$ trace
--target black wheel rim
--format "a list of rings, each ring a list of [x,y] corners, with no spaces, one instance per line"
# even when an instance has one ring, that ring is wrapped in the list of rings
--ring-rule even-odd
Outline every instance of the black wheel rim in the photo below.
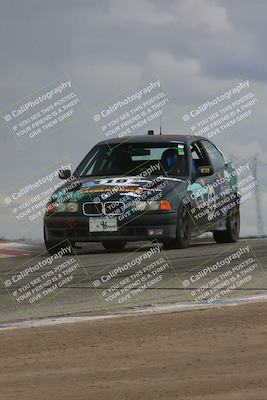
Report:
[[[232,236],[236,238],[237,236],[238,238],[240,226],[240,222],[239,211],[236,211],[231,217],[230,224]]]
[[[186,208],[183,208],[181,216],[181,226],[180,230],[181,238],[182,238],[184,242],[188,242],[190,238],[190,219],[187,211]]]

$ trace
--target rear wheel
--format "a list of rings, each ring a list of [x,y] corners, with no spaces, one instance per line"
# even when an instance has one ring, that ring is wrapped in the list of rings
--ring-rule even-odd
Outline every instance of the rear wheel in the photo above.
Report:
[[[126,245],[126,241],[105,241],[101,243],[106,250],[113,252],[120,251],[124,250],[124,249]]]
[[[186,248],[189,246],[191,238],[192,230],[192,224],[190,215],[188,209],[182,203],[182,205],[179,210],[177,220],[176,239],[171,240],[167,241],[163,241],[163,246],[165,249]]]
[[[218,243],[228,243],[235,242],[239,239],[240,225],[240,213],[239,209],[237,210],[229,212],[231,213],[227,216],[226,223],[226,230],[222,231],[214,231],[213,234],[214,240]]]

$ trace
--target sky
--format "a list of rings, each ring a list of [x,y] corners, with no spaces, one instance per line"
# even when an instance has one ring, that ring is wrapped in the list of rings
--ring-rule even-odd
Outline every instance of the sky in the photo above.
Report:
[[[0,0],[0,43],[1,49],[0,108],[2,114],[11,105],[59,79],[62,75],[67,74],[75,84],[87,111],[77,118],[33,145],[20,149],[2,118],[0,122],[1,142],[0,153],[1,175],[0,236],[12,238],[26,238],[39,239],[42,235],[41,220],[29,227],[15,221],[3,200],[10,187],[16,187],[39,171],[47,169],[59,159],[67,157],[75,167],[93,145],[103,139],[90,114],[95,108],[155,75],[164,83],[170,97],[170,112],[163,120],[163,133],[189,133],[181,117],[181,112],[194,104],[199,104],[212,93],[217,93],[223,88],[231,87],[242,78],[249,80],[259,99],[259,105],[253,119],[249,119],[238,129],[213,139],[224,152],[240,159],[252,159],[257,153],[262,214],[266,224],[267,148],[266,122],[267,100],[267,54],[265,50],[267,2],[263,0],[55,0],[12,0],[6,1]],[[257,234],[255,198],[246,203],[242,212],[242,234]],[[144,134],[150,128],[146,126],[137,133]]]

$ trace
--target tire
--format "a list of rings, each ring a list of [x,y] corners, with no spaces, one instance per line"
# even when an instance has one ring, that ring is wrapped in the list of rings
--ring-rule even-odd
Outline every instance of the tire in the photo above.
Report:
[[[218,243],[226,243],[237,242],[239,238],[240,226],[240,213],[239,209],[235,211],[231,211],[226,220],[226,230],[222,231],[215,231],[213,232],[213,236],[214,240]]]
[[[107,250],[111,252],[121,251],[124,250],[124,249],[126,245],[126,241],[115,241],[109,240],[111,241],[106,241],[102,242],[103,247]]]
[[[190,243],[192,231],[192,224],[190,215],[188,211],[188,210],[184,204],[182,204],[178,212],[177,221],[176,235],[176,239],[167,241],[163,241],[163,248],[166,249],[183,249],[188,248]]]

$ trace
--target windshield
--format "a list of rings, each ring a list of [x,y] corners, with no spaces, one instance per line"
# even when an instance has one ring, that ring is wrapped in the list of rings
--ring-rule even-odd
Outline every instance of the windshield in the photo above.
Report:
[[[184,176],[188,176],[186,149],[185,143],[168,143],[126,143],[109,145],[103,144],[95,146],[88,154],[75,171],[75,175],[82,177],[89,176],[109,176],[124,175],[126,176],[137,175],[147,170],[152,171],[151,175]]]

